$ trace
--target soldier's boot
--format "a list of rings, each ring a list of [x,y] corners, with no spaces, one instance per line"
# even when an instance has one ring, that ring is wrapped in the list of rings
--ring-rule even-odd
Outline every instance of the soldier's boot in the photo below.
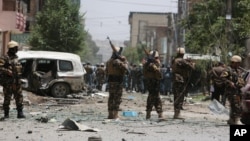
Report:
[[[25,116],[23,112],[23,110],[18,110],[17,117],[18,118],[25,118]]]
[[[146,114],[146,119],[150,119],[151,117],[151,111],[147,111]]]
[[[240,117],[236,117],[234,121],[234,125],[243,125],[243,124],[240,119]]]
[[[4,110],[4,118],[9,118],[9,110]]]
[[[235,118],[231,117],[227,120],[227,124],[230,125],[234,125],[234,119]]]
[[[114,113],[113,115],[113,111],[109,110],[111,111],[108,111],[109,115],[108,113],[108,119],[113,119]]]
[[[163,119],[163,113],[161,111],[159,114],[158,112],[158,117],[159,119]]]
[[[174,117],[172,118],[177,119],[183,119],[185,118],[180,115],[180,110],[175,110],[174,113]]]
[[[118,119],[119,118],[118,113],[118,111],[114,111],[113,113],[114,113],[113,119]]]
[[[228,125],[243,125],[243,124],[240,119],[239,117],[233,118],[235,117],[230,117],[230,118],[227,122]]]

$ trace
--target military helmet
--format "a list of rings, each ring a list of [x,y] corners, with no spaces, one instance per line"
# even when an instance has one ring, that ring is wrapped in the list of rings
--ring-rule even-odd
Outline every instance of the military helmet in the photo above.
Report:
[[[232,55],[231,62],[241,62],[242,60],[242,58],[240,56],[236,55],[234,55],[233,57]]]
[[[178,54],[185,54],[185,49],[182,47],[178,47],[180,48],[176,48],[178,49],[176,50]]]
[[[17,42],[15,41],[10,41],[7,46],[8,48],[12,48],[17,47],[19,46]]]
[[[152,51],[150,51],[150,55],[154,54],[154,57],[159,57],[159,55],[158,51],[154,51],[156,50]],[[154,53],[155,52],[155,55]]]

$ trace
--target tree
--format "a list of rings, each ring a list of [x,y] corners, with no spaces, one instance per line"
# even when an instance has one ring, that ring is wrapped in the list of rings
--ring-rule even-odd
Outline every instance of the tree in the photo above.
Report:
[[[123,55],[125,55],[129,63],[136,64],[140,64],[143,59],[146,56],[143,49],[142,50],[142,45],[138,45],[137,47],[125,47],[125,49]]]
[[[69,0],[47,0],[44,7],[42,11],[36,15],[36,24],[32,28],[31,35],[29,39],[28,38],[28,43],[32,46],[31,50],[47,50],[52,51],[69,52],[73,53],[86,52],[85,42],[86,34],[84,30],[84,26],[82,23],[84,15],[79,15],[79,5],[75,4]]]
[[[92,37],[88,32],[86,38],[85,43],[86,47],[84,51],[80,52],[80,55],[83,61],[86,62],[95,63],[99,63],[101,62],[100,58],[96,57],[98,56],[96,55],[99,50],[99,48],[96,44],[92,39]]]
[[[232,19],[228,21],[226,19],[226,5],[224,0],[204,0],[194,4],[190,13],[182,22],[181,24],[185,27],[186,31],[185,38],[185,44],[187,48],[188,52],[201,54],[205,54],[209,53],[211,54],[215,54],[215,48],[220,49],[222,53],[221,56],[223,57],[222,60],[226,62],[228,58],[228,53],[231,52],[234,54],[243,55],[244,52],[246,52],[245,45],[245,39],[249,38],[250,28],[250,18],[248,13],[250,13],[250,0],[237,0],[232,3]]]

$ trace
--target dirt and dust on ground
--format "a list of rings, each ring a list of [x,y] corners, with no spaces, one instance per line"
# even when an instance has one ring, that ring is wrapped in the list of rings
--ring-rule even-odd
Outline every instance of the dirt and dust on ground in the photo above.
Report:
[[[17,114],[15,108],[15,103],[14,99],[12,100],[10,114],[10,118],[0,120],[0,140],[7,141],[92,141],[164,141],[229,141],[229,127],[226,122],[228,118],[228,114],[216,114],[207,107],[211,104],[211,100],[204,100],[207,96],[199,95],[194,95],[187,97],[184,107],[181,113],[185,120],[174,120],[173,118],[174,110],[173,109],[172,96],[162,96],[164,114],[165,120],[159,120],[156,112],[152,110],[152,116],[150,120],[145,119],[146,114],[145,110],[147,97],[147,94],[123,92],[122,102],[120,108],[119,114],[120,118],[117,120],[107,120],[107,110],[108,92],[98,92],[88,95],[84,94],[78,94],[78,99],[73,96],[66,98],[55,98],[36,95],[30,92],[23,91],[24,97],[24,112],[27,118],[23,119],[17,119]],[[3,96],[2,90],[0,90],[0,108],[2,109]],[[1,110],[0,116],[3,117],[3,111]]]

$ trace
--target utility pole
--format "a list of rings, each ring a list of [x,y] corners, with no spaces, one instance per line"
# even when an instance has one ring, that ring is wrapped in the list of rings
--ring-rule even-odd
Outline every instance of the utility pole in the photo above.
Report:
[[[232,38],[231,33],[231,27],[232,11],[232,0],[226,0],[226,43],[225,41],[226,52],[229,53],[231,52],[231,50],[230,46]],[[226,54],[226,56],[229,55],[231,54]]]
[[[187,0],[178,0],[178,13],[177,20],[178,24],[177,28],[178,34],[178,42],[177,40],[178,47],[184,47],[185,29],[181,27],[180,22],[182,20],[186,17],[186,10]]]

